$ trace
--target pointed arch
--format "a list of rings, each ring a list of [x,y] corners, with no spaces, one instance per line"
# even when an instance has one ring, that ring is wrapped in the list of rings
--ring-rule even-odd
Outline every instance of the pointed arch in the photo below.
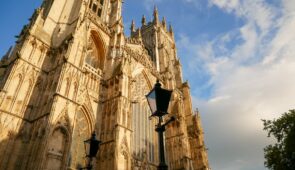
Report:
[[[66,160],[69,147],[70,139],[70,134],[67,128],[68,127],[66,127],[62,125],[57,125],[53,130],[49,137],[49,138],[47,146],[47,152],[45,166],[45,170],[58,170],[65,169],[65,165],[64,163]]]
[[[106,55],[106,47],[105,43],[100,35],[97,31],[91,30],[89,40],[87,46],[87,52],[85,60],[86,63],[92,67],[96,69],[100,69],[103,70],[104,68],[105,61]]]
[[[74,126],[72,136],[73,140],[74,139],[71,145],[71,147],[68,165],[70,166],[69,168],[78,169],[85,166],[84,164],[85,152],[84,145],[84,141],[88,139],[90,136],[93,130],[93,121],[91,117],[91,114],[89,114],[88,109],[83,106],[78,108],[74,119]]]
[[[94,116],[92,112],[86,105],[82,105],[79,109],[80,110],[84,113],[84,115],[86,118],[89,125],[89,129],[90,129],[89,133],[91,134],[91,133],[94,129]]]
[[[7,90],[7,95],[10,96],[15,96],[17,92],[20,87],[21,83],[23,79],[23,75],[21,74],[20,74],[16,75],[16,76],[12,78]]]
[[[75,101],[76,99],[77,94],[78,90],[78,85],[77,81],[72,81],[74,82],[70,84],[69,93],[68,98]]]
[[[23,75],[21,74],[17,74],[17,75],[13,77],[10,81],[10,82],[7,87],[6,102],[3,102],[4,108],[8,110],[11,106],[12,107],[17,95],[22,83],[23,79]]]
[[[29,80],[25,80],[20,88],[20,92],[17,97],[17,101],[16,112],[17,112],[21,111],[21,113],[23,112],[26,107],[26,106],[29,101],[27,100],[29,100],[32,89],[33,81],[32,79],[27,79]]]
[[[150,90],[153,88],[153,84],[152,84],[150,79],[149,78],[146,70],[144,69],[142,72],[143,75],[145,79]],[[154,81],[154,83],[155,83],[155,82]]]

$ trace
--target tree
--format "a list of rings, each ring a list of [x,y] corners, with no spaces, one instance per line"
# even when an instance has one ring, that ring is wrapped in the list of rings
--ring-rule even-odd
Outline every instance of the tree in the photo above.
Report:
[[[295,170],[295,110],[289,110],[291,111],[285,113],[279,118],[272,121],[270,120],[262,120],[264,125],[264,131],[265,129],[268,133],[268,137],[274,136],[276,140],[276,143],[272,145],[268,145],[268,146],[264,148],[264,155],[265,159],[266,159],[264,163],[266,167],[272,170]]]

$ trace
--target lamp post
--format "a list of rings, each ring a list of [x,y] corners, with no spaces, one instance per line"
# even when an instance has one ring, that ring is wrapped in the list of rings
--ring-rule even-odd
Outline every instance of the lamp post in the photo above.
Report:
[[[86,156],[88,159],[88,163],[86,167],[82,168],[80,168],[80,170],[83,169],[91,170],[93,166],[92,165],[91,163],[93,158],[97,156],[96,155],[99,149],[99,147],[100,143],[102,142],[96,139],[96,135],[95,132],[93,132],[90,139],[84,141],[85,150],[86,154]]]
[[[168,109],[172,91],[164,89],[161,88],[161,83],[160,85],[159,80],[157,80],[157,82],[151,92],[147,95],[146,96],[148,103],[152,113],[152,117],[156,116],[157,118],[158,116],[159,121],[155,130],[158,134],[159,146],[159,158],[160,162],[157,169],[160,170],[168,170],[168,167],[165,161],[164,137],[165,127],[166,125],[175,120],[175,119],[176,118],[172,117],[165,123],[163,123],[163,116],[169,113],[167,113],[167,109]]]

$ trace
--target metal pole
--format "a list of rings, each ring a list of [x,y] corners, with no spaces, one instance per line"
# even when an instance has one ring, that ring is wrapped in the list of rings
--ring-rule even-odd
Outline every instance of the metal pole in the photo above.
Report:
[[[165,126],[162,125],[162,116],[159,117],[159,122],[157,126],[156,131],[158,132],[159,148],[159,155],[160,161],[159,165],[157,169],[160,170],[168,170],[168,167],[165,161],[165,157],[164,142],[164,134],[163,134],[165,130]]]
[[[87,166],[87,170],[92,170],[92,166],[91,161],[92,163],[92,157],[89,157],[89,161]]]

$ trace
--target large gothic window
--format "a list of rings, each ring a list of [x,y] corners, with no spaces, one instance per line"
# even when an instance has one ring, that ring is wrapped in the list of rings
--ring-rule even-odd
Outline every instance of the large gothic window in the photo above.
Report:
[[[86,63],[95,68],[97,68],[99,64],[99,60],[98,59],[93,51],[94,50],[90,50],[89,52],[88,50],[88,53],[86,57]]]
[[[69,163],[70,167],[76,169],[76,168],[80,168],[85,166],[85,155],[84,141],[88,139],[90,136],[90,127],[89,120],[88,122],[86,116],[83,111],[79,110],[76,115],[75,122],[72,139],[73,139],[71,147],[71,151]]]
[[[104,55],[101,43],[102,42],[96,41],[96,38],[93,34],[89,39],[87,47],[87,53],[85,59],[85,63],[89,66],[90,66],[95,69],[99,69],[103,70],[104,60]]]
[[[138,75],[132,85],[132,96],[134,96],[133,100],[132,111],[133,118],[132,122],[133,134],[133,158],[138,161],[143,162],[147,162],[152,164],[155,163],[155,150],[156,134],[154,130],[155,126],[154,120],[150,120],[149,117],[151,113],[146,100],[145,96],[149,91],[148,86],[143,74]],[[142,168],[141,166],[137,168]]]
[[[99,17],[101,17],[103,5],[104,4],[104,0],[90,0],[89,7],[92,11],[93,12]]]

